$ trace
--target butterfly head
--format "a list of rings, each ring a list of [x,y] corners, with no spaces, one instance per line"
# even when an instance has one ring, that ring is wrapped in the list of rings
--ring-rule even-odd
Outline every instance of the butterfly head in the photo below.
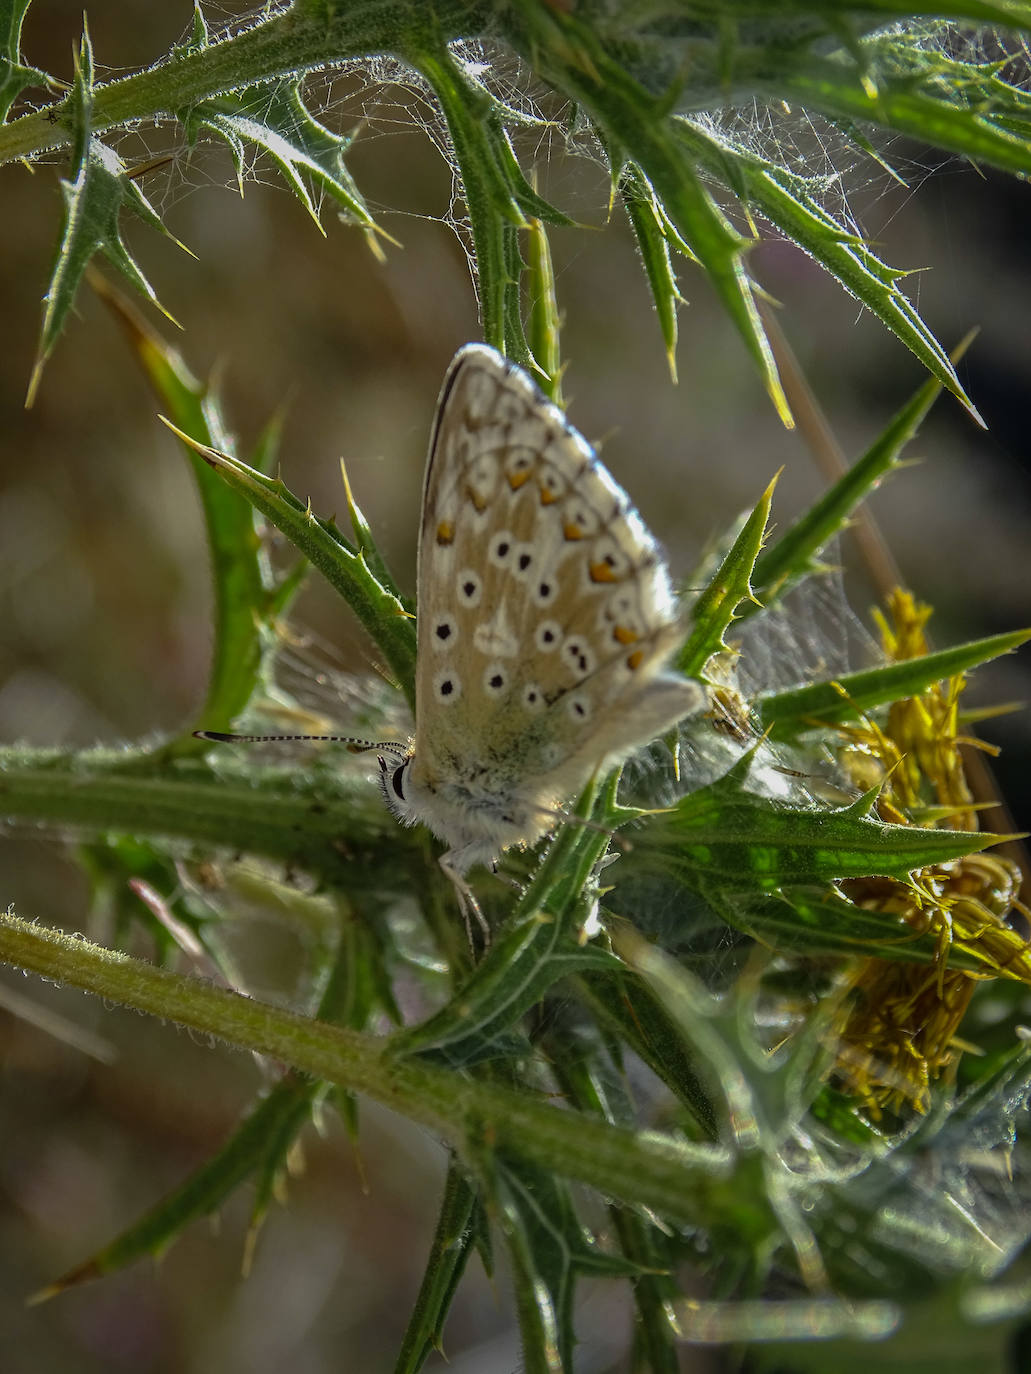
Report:
[[[411,776],[411,767],[414,761],[414,753],[410,748],[403,752],[393,752],[388,756],[382,753],[378,757],[380,776],[379,781],[387,807],[397,820],[407,826],[415,825],[421,818],[417,788]]]

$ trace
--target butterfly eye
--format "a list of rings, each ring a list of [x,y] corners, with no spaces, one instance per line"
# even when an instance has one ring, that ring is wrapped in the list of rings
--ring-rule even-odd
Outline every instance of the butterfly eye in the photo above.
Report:
[[[406,800],[403,788],[403,776],[408,765],[407,760],[394,769],[391,779],[391,788],[400,801]],[[385,763],[381,759],[381,765],[385,768]]]

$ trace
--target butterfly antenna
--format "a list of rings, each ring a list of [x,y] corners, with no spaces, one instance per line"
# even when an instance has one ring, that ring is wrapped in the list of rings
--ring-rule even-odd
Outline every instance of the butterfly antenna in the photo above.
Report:
[[[387,751],[402,757],[408,753],[408,746],[395,741],[369,741],[358,738],[329,734],[240,734],[211,731],[194,731],[193,736],[202,740],[225,743],[296,742],[338,742],[348,744],[350,752],[357,753],[369,751]]]

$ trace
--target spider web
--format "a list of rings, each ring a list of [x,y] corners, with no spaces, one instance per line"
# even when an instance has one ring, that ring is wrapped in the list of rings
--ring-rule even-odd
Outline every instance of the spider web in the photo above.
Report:
[[[857,202],[873,217],[880,198],[904,183],[909,195],[951,159],[922,150],[893,136],[873,135],[877,146],[865,149],[846,131],[804,111],[751,101],[692,118],[719,138],[800,174],[827,211],[852,232],[865,232]],[[429,85],[409,65],[392,56],[376,56],[338,64],[330,71],[310,73],[302,81],[305,104],[312,115],[335,133],[355,133],[364,145],[419,131],[436,149],[451,178],[447,204],[427,216],[449,226],[464,247],[474,282],[476,269],[459,168],[448,130]],[[591,127],[563,100],[541,82],[514,53],[489,39],[452,43],[450,52],[468,80],[482,86],[507,112],[506,123],[524,167],[536,169],[551,183],[559,182],[589,203],[599,224],[608,216],[609,173],[603,150]],[[148,177],[148,195],[164,212],[204,185],[234,187],[240,184],[283,185],[262,155],[249,148],[240,167],[226,176],[224,154],[213,159],[209,149],[219,141],[206,132],[192,149],[176,124],[163,124],[119,133],[111,140],[128,163],[164,161]],[[924,41],[971,61],[999,42],[992,34],[976,38],[928,24]],[[226,37],[249,28],[265,11],[236,12],[213,4],[205,8],[213,37]],[[369,203],[386,228],[415,212],[401,204]],[[890,214],[897,213],[896,195],[891,196]],[[885,222],[877,222],[868,233],[882,231]],[[325,199],[315,191],[317,207]]]

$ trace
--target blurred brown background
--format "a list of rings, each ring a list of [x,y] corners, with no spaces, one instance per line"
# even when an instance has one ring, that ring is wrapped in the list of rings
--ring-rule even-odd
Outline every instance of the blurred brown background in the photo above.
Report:
[[[79,997],[7,974],[0,986],[102,1036],[117,1058],[100,1064],[0,1008],[0,1291],[5,1374],[34,1370],[239,1371],[389,1370],[432,1227],[442,1160],[434,1142],[369,1109],[362,1136],[371,1190],[363,1195],[351,1148],[339,1127],[308,1141],[308,1170],[266,1228],[251,1281],[237,1282],[246,1203],[227,1210],[220,1237],[196,1225],[166,1259],[26,1311],[23,1298],[108,1239],[217,1146],[262,1080],[253,1062]],[[186,328],[177,341],[196,376],[217,371],[243,454],[276,407],[287,407],[280,462],[288,485],[323,514],[343,510],[338,458],[401,581],[412,587],[421,471],[437,390],[450,355],[479,332],[465,254],[442,218],[451,199],[451,175],[424,134],[400,122],[387,97],[355,145],[348,163],[384,228],[402,243],[381,266],[327,205],[324,240],[266,166],[239,199],[225,150],[174,146],[172,129],[118,145],[127,161],[175,147],[175,163],[142,185],[199,262],[133,223],[125,233],[160,298]],[[206,553],[191,477],[116,326],[87,290],[47,369],[34,410],[22,410],[60,211],[55,165],[4,168],[6,246],[0,276],[5,355],[0,392],[0,739],[44,745],[129,741],[173,730],[192,715],[204,691],[210,635]],[[1031,363],[1028,327],[1027,187],[952,161],[924,181],[939,157],[898,143],[887,151],[913,183],[905,192],[872,167],[857,169],[851,206],[890,264],[927,270],[908,283],[933,331],[949,347],[974,323],[983,330],[961,371],[990,428],[981,433],[950,399],[939,402],[912,452],[926,461],[891,480],[872,506],[911,587],[939,609],[931,628],[941,646],[1031,622],[1026,557],[1030,488],[1023,409]],[[557,164],[543,188],[570,213],[602,230],[553,232],[570,417],[604,452],[682,573],[784,465],[775,511],[784,523],[823,487],[799,439],[781,429],[738,339],[705,281],[685,263],[678,388],[671,387],[644,277],[623,219],[605,225],[606,181],[596,167]],[[771,241],[753,255],[755,276],[782,305],[780,321],[847,454],[855,458],[924,379],[919,364],[797,250]],[[24,916],[75,927],[85,920],[86,887],[54,838],[5,837],[1,899]],[[186,30],[190,6],[124,2],[89,15],[100,76],[150,62]],[[447,1335],[452,1371],[509,1371],[519,1364],[511,1314],[474,1265],[468,1295]],[[78,6],[53,0],[31,10],[24,33],[26,59],[67,78],[82,19]],[[600,1288],[585,1289],[583,1370],[620,1368],[624,1311]],[[1021,825],[1030,823],[1027,718],[1020,714],[984,728],[1007,749],[997,771]],[[364,647],[333,594],[313,584],[297,613],[361,671]],[[979,674],[980,700],[1027,698],[1028,655]],[[365,102],[338,92],[331,118],[353,128]],[[853,608],[865,618],[870,594],[861,576],[849,579]]]

